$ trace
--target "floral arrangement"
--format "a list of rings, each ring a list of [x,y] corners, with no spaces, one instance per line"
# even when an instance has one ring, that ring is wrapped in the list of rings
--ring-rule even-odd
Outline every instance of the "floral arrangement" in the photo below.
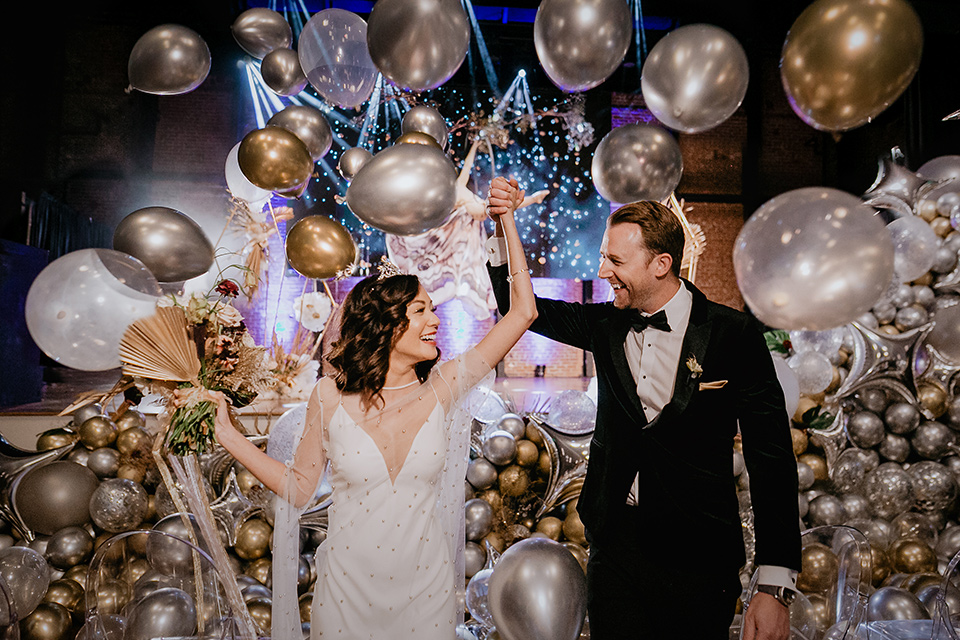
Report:
[[[231,213],[230,222],[236,231],[244,235],[245,243],[240,252],[244,257],[243,274],[243,285],[245,294],[249,300],[254,297],[258,291],[264,268],[269,262],[269,240],[272,235],[279,233],[278,222],[293,219],[293,210],[289,207],[274,207],[268,203],[268,210],[258,212],[251,209],[246,201],[230,196]]]
[[[236,281],[221,280],[208,294],[194,292],[180,296],[171,295],[161,299],[155,315],[135,322],[127,329],[120,348],[124,374],[157,382],[168,389],[168,409],[172,409],[166,440],[167,447],[175,455],[203,454],[213,446],[217,398],[215,392],[222,393],[231,406],[238,408],[248,405],[262,392],[276,385],[276,378],[268,365],[267,350],[257,345],[247,331],[241,313],[229,302],[242,292]]]

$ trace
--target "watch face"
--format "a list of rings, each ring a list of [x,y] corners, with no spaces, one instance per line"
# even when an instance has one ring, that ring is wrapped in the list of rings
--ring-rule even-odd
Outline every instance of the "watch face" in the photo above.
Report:
[[[788,605],[792,604],[796,598],[796,592],[792,590],[786,589],[781,590],[782,595],[782,599],[785,604]]]

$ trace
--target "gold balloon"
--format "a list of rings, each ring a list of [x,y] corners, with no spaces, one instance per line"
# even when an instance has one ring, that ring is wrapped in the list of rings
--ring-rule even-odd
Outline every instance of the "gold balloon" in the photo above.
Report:
[[[243,138],[238,149],[238,164],[244,176],[254,185],[269,191],[279,191],[288,190],[303,184],[310,178],[314,164],[306,145],[291,131],[275,125],[269,125],[264,128],[252,131]]]
[[[62,605],[72,614],[82,613],[84,609],[84,588],[77,582],[71,579],[65,578],[61,578],[50,583],[47,591],[43,598],[43,602],[53,602]]]
[[[909,537],[899,539],[892,544],[889,551],[892,567],[894,571],[912,574],[926,572],[936,572],[938,565],[938,561],[935,551],[928,545],[918,538]]]
[[[87,573],[89,568],[88,565],[82,564],[84,565],[75,565],[67,570],[62,577],[73,581],[80,585],[82,589],[86,589],[86,581]]]
[[[798,401],[798,405],[792,419],[798,424],[803,424],[802,416],[809,410],[819,406],[818,403],[807,395],[801,395]]]
[[[118,432],[115,445],[120,452],[125,455],[129,455],[138,450],[144,450],[146,453],[151,447],[154,439],[145,431],[141,428],[136,426],[130,426]]]
[[[114,579],[106,579],[100,583],[97,593],[97,611],[101,614],[119,614],[125,605],[129,603],[133,595],[131,587],[123,581]]]
[[[146,558],[135,558],[127,561],[124,565],[120,575],[122,579],[132,586],[152,567]]]
[[[938,217],[930,222],[930,227],[938,237],[943,238],[950,234],[953,230],[950,218]]]
[[[810,453],[806,453],[798,456],[798,461],[806,464],[813,470],[815,479],[817,481],[826,481],[829,477],[826,461],[822,456]]]
[[[813,617],[818,630],[822,631],[830,626],[830,606],[825,596],[821,594],[810,594],[807,596],[812,607]]]
[[[550,474],[552,467],[552,459],[547,451],[542,451],[539,457],[537,467],[537,471],[546,476]]]
[[[410,131],[399,136],[396,141],[396,144],[421,144],[435,147],[442,150],[442,147],[434,137],[426,133],[415,131]]]
[[[234,549],[235,553],[243,560],[253,560],[263,557],[270,548],[272,533],[272,527],[265,521],[259,518],[253,518],[244,522],[239,528]]]
[[[477,496],[487,502],[491,507],[495,515],[496,514],[500,514],[503,504],[502,496],[497,489],[486,489]]]
[[[300,219],[289,229],[286,240],[285,249],[288,262],[297,272],[309,278],[321,279],[330,278],[356,262],[358,256],[356,244],[347,230],[337,222],[323,215],[311,215]]]
[[[143,413],[135,409],[128,409],[114,421],[121,432],[133,427],[135,427],[143,429],[146,425],[146,418]]]
[[[505,496],[516,497],[522,496],[528,490],[530,483],[530,478],[528,472],[518,465],[510,465],[501,471],[499,475],[499,486],[501,494]]]
[[[585,532],[583,524],[576,510],[568,510],[568,514],[563,523],[563,534],[566,539],[577,544],[586,544]]]
[[[538,463],[540,452],[536,445],[531,440],[524,439],[517,440],[517,444],[516,462],[521,466],[527,468],[532,467]]]
[[[933,384],[921,384],[917,391],[917,398],[921,406],[926,409],[933,415],[934,419],[941,417],[947,411],[947,397],[946,393],[939,385]]]
[[[76,441],[79,437],[77,433],[68,429],[62,428],[55,428],[43,432],[38,437],[36,448],[38,452],[48,451],[68,445]]]
[[[268,558],[259,558],[248,565],[244,571],[244,574],[257,580],[262,584],[269,587],[272,581],[272,561]]]
[[[585,548],[579,544],[569,541],[562,542],[562,544],[576,559],[585,573],[586,573],[587,563],[589,556],[589,554]]]
[[[65,640],[70,637],[72,621],[69,611],[61,604],[54,602],[42,602],[32,612],[20,622],[21,640]]]
[[[126,479],[133,481],[139,484],[142,483],[145,477],[145,470],[141,465],[131,464],[122,464],[118,469],[116,475],[117,478]]]
[[[272,616],[272,602],[270,598],[264,597],[251,599],[247,604],[247,608],[253,621],[263,637],[270,635]]]
[[[550,516],[541,519],[536,526],[536,531],[543,533],[552,540],[558,541],[563,530],[564,524],[565,523],[558,518]]]
[[[839,564],[837,557],[829,547],[820,543],[810,543],[802,549],[801,562],[801,570],[797,578],[797,588],[806,593],[814,593],[826,591],[836,582],[838,576]]]
[[[79,431],[81,443],[90,450],[106,447],[113,445],[117,439],[118,431],[117,425],[111,420],[104,416],[95,416],[83,422],[80,426]]]
[[[495,532],[491,532],[483,539],[485,543],[489,543],[491,547],[499,553],[502,553],[505,549],[505,543],[503,539],[499,534]]]
[[[246,495],[254,488],[263,485],[248,469],[242,469],[237,472],[236,477],[238,485],[242,493]]]
[[[780,64],[781,78],[792,108],[802,120],[816,129],[837,132],[848,130],[869,122],[895,101],[908,86],[919,67],[923,41],[922,27],[917,15],[906,0],[817,0],[798,17],[787,34]]]
[[[872,578],[871,582],[874,586],[878,586],[890,575],[891,569],[888,555],[884,550],[871,543],[870,545],[871,553]]]
[[[299,611],[301,623],[310,622],[312,614],[313,597],[313,593],[305,593],[299,597]]]
[[[538,448],[543,446],[543,437],[538,427],[537,427],[532,421],[526,424],[525,429],[524,438],[538,446]]]
[[[794,456],[798,456],[802,454],[806,451],[808,444],[808,436],[805,430],[790,427]]]

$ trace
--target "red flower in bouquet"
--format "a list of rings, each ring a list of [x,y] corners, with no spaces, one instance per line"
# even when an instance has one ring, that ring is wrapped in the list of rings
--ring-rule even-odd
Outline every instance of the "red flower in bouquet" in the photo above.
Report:
[[[215,291],[222,296],[227,297],[237,297],[240,291],[238,285],[233,281],[228,279],[224,279],[215,287]]]

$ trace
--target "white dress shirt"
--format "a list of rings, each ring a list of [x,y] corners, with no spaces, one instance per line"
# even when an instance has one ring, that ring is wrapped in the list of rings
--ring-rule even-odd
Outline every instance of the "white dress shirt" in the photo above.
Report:
[[[632,329],[628,332],[624,345],[625,353],[647,421],[653,420],[673,397],[675,381],[681,358],[682,343],[689,321],[692,305],[692,294],[682,282],[676,293],[662,308],[672,331],[666,332],[651,328],[638,332]],[[796,572],[786,567],[767,565],[758,565],[758,583],[782,586],[796,590]],[[505,265],[506,247],[503,238],[491,237],[486,242],[486,252],[489,263],[495,267]],[[637,474],[627,499],[628,504],[636,505],[639,483],[639,474]]]

